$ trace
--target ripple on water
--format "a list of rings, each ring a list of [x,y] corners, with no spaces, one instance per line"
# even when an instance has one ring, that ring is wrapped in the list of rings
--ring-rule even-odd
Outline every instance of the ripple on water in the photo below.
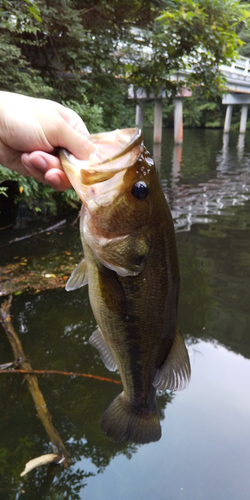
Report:
[[[229,163],[230,170],[225,170],[225,162],[222,169],[219,162],[216,172],[212,172],[213,177],[204,182],[199,182],[195,179],[187,184],[182,179],[181,174],[171,178],[168,183],[164,178],[162,181],[162,186],[170,205],[176,231],[190,231],[192,224],[203,223],[209,223],[218,221],[216,216],[225,215],[235,215],[231,207],[244,205],[250,198],[250,161],[248,166],[242,166],[236,164],[233,168]]]

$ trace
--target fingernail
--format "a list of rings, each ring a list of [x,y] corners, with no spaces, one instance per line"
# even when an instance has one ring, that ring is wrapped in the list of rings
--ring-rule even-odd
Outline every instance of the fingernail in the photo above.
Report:
[[[60,187],[61,183],[61,179],[59,175],[54,174],[52,178],[51,176],[51,179],[46,178],[47,183],[53,188],[55,189],[59,187]]]
[[[32,160],[32,164],[37,168],[40,168],[42,170],[46,170],[48,165],[46,161],[43,157],[39,156],[37,157],[36,158]]]
[[[48,165],[45,159],[41,156],[35,156],[35,158],[31,157],[31,155],[27,153],[24,153],[21,158],[23,164],[27,169],[31,168],[30,169],[34,168],[34,167],[39,169],[43,172],[47,170]]]

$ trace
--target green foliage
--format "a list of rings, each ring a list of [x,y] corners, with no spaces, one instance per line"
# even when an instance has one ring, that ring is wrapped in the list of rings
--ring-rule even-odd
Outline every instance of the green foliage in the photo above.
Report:
[[[1,12],[1,39],[0,52],[5,71],[0,72],[0,88],[49,97],[59,101],[73,101],[86,104],[83,96],[87,96],[87,104],[103,108],[104,127],[113,128],[121,121],[122,112],[120,103],[124,104],[128,83],[134,83],[141,86],[157,88],[172,88],[176,86],[170,80],[170,72],[186,68],[192,61],[193,67],[191,82],[202,84],[213,92],[217,91],[221,84],[218,68],[219,64],[232,59],[236,50],[241,42],[236,32],[236,27],[245,25],[249,15],[248,8],[236,0],[161,0],[154,2],[139,0],[127,0],[121,4],[115,0],[108,2],[97,1],[91,7],[87,0],[69,0],[65,2],[58,0],[53,2],[38,0],[34,3],[29,0],[22,2],[2,1]]]
[[[202,128],[218,128],[223,126],[224,117],[223,116],[223,109],[221,103],[219,99],[212,98],[208,99],[203,95],[201,91],[197,89],[193,91],[193,96],[189,98],[185,99],[183,108],[184,122],[184,127],[195,128],[195,127]]]
[[[25,200],[29,208],[37,213],[42,212],[42,214],[49,212],[49,213],[56,214],[58,208],[60,208],[64,205],[69,208],[80,208],[80,202],[78,197],[73,188],[62,193],[58,193],[49,186],[38,182],[33,177],[25,177],[0,165],[0,174],[1,182],[8,181],[15,181],[18,185],[20,195],[14,197],[17,203],[22,200]],[[0,187],[0,194],[4,194],[7,188],[3,187]],[[42,208],[39,205],[39,201],[43,201]]]
[[[128,102],[127,97],[127,86],[122,79],[115,78],[111,75],[102,75],[96,78],[95,82],[95,86],[93,90],[94,96],[94,100],[101,104],[103,111],[103,118],[104,130],[113,130],[117,128],[126,128],[131,126],[135,126],[135,106],[134,102]]]
[[[1,187],[0,185],[0,196],[1,194],[7,197],[8,196],[7,193],[8,188],[6,187]]]
[[[82,119],[85,123],[90,133],[98,132],[104,128],[103,119],[103,111],[102,107],[97,104],[91,106],[86,96],[82,97],[83,102],[79,102],[74,99],[63,101],[62,102],[63,105],[75,111]]]
[[[250,57],[250,34],[249,25],[245,23],[241,23],[237,28],[237,32],[239,37],[243,43],[242,44],[239,49],[239,53],[243,56],[248,57]],[[247,3],[249,7],[249,0],[247,0]]]
[[[247,23],[249,19],[249,6],[243,6],[239,0],[232,1],[228,0],[176,0],[168,5],[157,19],[152,32],[146,32],[141,36],[140,47],[149,46],[152,52],[145,56],[144,61],[140,60],[136,68],[135,65],[136,59],[133,55],[133,47],[130,53],[130,62],[128,68],[131,78],[136,84],[157,89],[168,88],[175,91],[177,84],[170,79],[170,74],[179,71],[179,85],[183,84],[182,70],[188,69],[190,73],[189,81],[191,85],[198,84],[204,88],[206,93],[216,95],[223,90],[223,79],[219,71],[219,64],[230,62],[234,58],[239,47],[242,43],[236,32],[236,28],[239,24]]]
[[[241,22],[246,21],[249,16],[248,10],[237,0],[232,1],[228,0],[175,0],[172,6],[157,19],[159,20],[168,31],[168,33],[175,34],[174,39],[170,41],[169,52],[173,56],[179,56],[180,52],[184,55],[189,55],[198,43],[200,47],[199,51],[205,50],[210,52],[213,56],[214,60],[226,62],[228,57],[231,60],[235,54],[236,47],[235,42],[242,44],[233,28]]]
[[[2,0],[0,8],[0,58],[1,62],[0,71],[0,89],[16,92],[21,92],[28,95],[50,97],[53,91],[52,87],[49,87],[43,80],[38,71],[34,68],[29,60],[24,53],[22,43],[26,37],[34,36],[33,45],[36,38],[38,29],[35,23],[41,23],[38,6],[29,0],[22,2],[8,1]]]
[[[19,189],[22,188],[21,190],[25,196],[27,200],[31,199],[35,199],[39,197],[42,189],[42,196],[46,198],[50,190],[49,186],[45,185],[41,185],[31,177],[25,177],[0,165],[0,172],[1,182],[9,180],[14,181],[18,183]]]
[[[241,43],[237,30],[245,33],[249,15],[249,5],[242,4],[237,0],[157,0],[152,2],[147,0],[125,0],[121,3],[116,0],[107,1],[97,0],[91,4],[86,0],[56,0],[52,3],[48,0],[27,0],[20,2],[13,0],[2,0],[0,4],[0,89],[53,99],[75,110],[83,119],[91,133],[125,127],[134,126],[134,103],[127,99],[128,83],[148,88],[176,90],[176,83],[171,82],[171,73],[192,66],[190,77],[191,84],[197,84],[215,97],[214,103],[202,101],[200,95],[184,102],[184,125],[189,126],[219,126],[222,122],[217,96],[222,87],[223,82],[218,70],[220,64],[232,59]],[[16,180],[23,189],[23,196],[31,206],[37,207],[37,200],[42,197],[51,206],[60,200],[74,206],[78,197],[71,191],[61,194],[56,193],[48,187],[37,183],[34,179],[21,177],[0,167],[0,178]],[[164,101],[164,124],[170,126],[173,118],[173,103]],[[153,109],[151,104],[146,112],[146,125],[153,122]]]

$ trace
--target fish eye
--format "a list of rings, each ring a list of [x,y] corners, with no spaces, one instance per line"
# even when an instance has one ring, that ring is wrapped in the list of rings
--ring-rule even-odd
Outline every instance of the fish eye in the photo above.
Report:
[[[146,183],[142,181],[137,181],[132,188],[132,195],[136,198],[140,200],[145,199],[148,195],[148,187]]]

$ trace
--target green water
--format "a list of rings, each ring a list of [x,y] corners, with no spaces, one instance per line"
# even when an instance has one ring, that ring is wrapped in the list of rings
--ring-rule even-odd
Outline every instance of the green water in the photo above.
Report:
[[[67,470],[61,469],[55,474],[47,466],[33,471],[24,478],[19,477],[27,460],[51,451],[49,440],[38,418],[29,392],[19,375],[0,375],[0,500],[75,500],[89,498],[93,500],[154,500],[248,500],[250,490],[250,317],[249,306],[250,250],[250,136],[246,136],[245,143],[239,142],[237,134],[231,134],[227,144],[220,131],[185,131],[183,151],[173,149],[172,131],[164,131],[162,150],[155,149],[154,153],[175,222],[181,273],[181,289],[179,313],[179,324],[188,348],[192,367],[192,381],[185,391],[173,394],[163,393],[158,398],[163,436],[159,442],[141,446],[122,443],[114,444],[100,431],[100,419],[107,406],[120,391],[120,387],[107,382],[80,378],[56,376],[39,377],[39,384],[53,419],[54,424],[71,455],[73,465]],[[96,350],[88,344],[88,339],[96,325],[89,305],[87,288],[68,293],[62,289],[33,294],[23,294],[14,298],[12,309],[13,323],[33,368],[82,372],[109,377],[109,373],[103,365]],[[62,234],[55,232],[42,238],[29,239],[4,249],[0,255],[1,264],[14,262],[14,256],[26,256],[31,264],[42,255],[49,259],[51,268],[61,252],[67,249],[78,261],[81,250],[78,228],[67,225]],[[4,333],[0,328],[0,364],[12,360],[12,354]],[[152,131],[145,131],[145,144],[153,152]],[[14,238],[12,229],[5,238]]]

